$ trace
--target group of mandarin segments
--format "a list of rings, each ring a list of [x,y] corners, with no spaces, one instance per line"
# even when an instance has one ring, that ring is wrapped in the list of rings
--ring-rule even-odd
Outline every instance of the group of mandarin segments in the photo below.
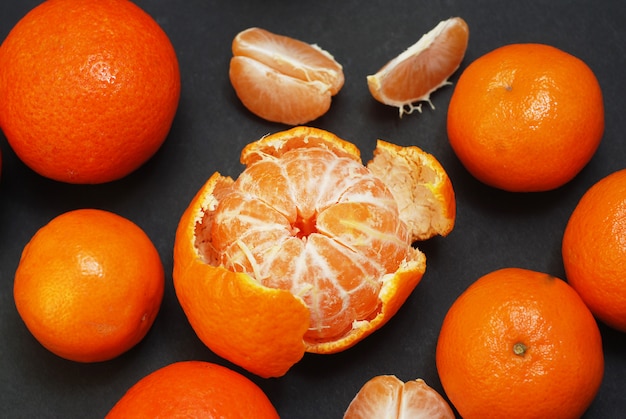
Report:
[[[401,307],[425,274],[426,258],[414,243],[452,232],[457,208],[451,180],[435,157],[415,146],[401,147],[379,139],[370,162],[363,165],[358,147],[322,129],[300,126],[325,114],[345,82],[342,66],[321,47],[252,27],[234,36],[229,78],[242,105],[261,118],[294,126],[245,145],[239,160],[246,167],[236,179],[215,172],[195,195],[179,222],[173,250],[173,278],[176,295],[195,333],[214,353],[261,377],[281,377],[307,353],[330,354],[348,349],[385,324]],[[561,248],[568,282],[543,273],[517,268],[499,269],[478,279],[453,303],[443,321],[436,349],[436,365],[446,397],[462,417],[579,417],[594,399],[603,377],[603,350],[595,317],[617,330],[626,331],[626,221],[626,168],[601,180],[582,197],[565,230]],[[41,176],[68,183],[104,183],[124,177],[152,157],[168,135],[180,97],[180,76],[176,54],[167,36],[151,17],[128,0],[47,0],[23,17],[0,46],[0,125],[14,153]],[[447,129],[451,147],[467,170],[483,183],[508,191],[530,192],[556,189],[572,179],[592,158],[604,133],[603,99],[598,82],[586,63],[556,48],[538,44],[510,44],[479,57],[463,71],[454,88],[448,110]],[[133,347],[147,334],[158,312],[164,294],[164,273],[159,254],[147,235],[130,220],[103,210],[79,209],[58,216],[38,231],[24,249],[15,274],[13,299],[26,327],[42,345],[58,356],[80,362],[108,361]],[[185,412],[194,417],[279,417],[271,402],[252,380],[223,366],[201,361],[183,361],[158,369],[132,386],[109,413],[109,417],[170,417]],[[374,99],[399,109],[400,116],[418,108],[459,69],[468,45],[469,29],[463,18],[446,19],[366,80]],[[345,418],[455,417],[449,402],[420,379],[403,382],[392,375],[380,375],[366,382],[346,409]]]

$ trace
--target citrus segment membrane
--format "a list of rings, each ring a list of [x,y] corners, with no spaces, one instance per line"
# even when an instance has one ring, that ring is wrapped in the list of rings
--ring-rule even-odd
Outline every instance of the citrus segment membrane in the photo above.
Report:
[[[464,57],[469,39],[469,29],[467,24],[461,17],[454,17],[440,22],[437,26],[423,36],[414,44],[386,64],[376,73],[367,77],[368,87],[373,97],[380,102],[387,105],[398,107],[401,118],[404,113],[410,114],[415,110],[421,111],[421,104],[414,104],[424,100],[434,109],[429,97],[431,93],[443,86],[449,84],[448,79],[459,67]]]
[[[440,162],[432,155],[415,146],[409,147],[403,147],[379,140],[372,159],[367,165],[368,169],[388,186],[398,205],[400,216],[407,224],[412,240],[424,240],[437,235],[446,236],[453,230],[456,214],[456,203],[454,190],[450,179]]]

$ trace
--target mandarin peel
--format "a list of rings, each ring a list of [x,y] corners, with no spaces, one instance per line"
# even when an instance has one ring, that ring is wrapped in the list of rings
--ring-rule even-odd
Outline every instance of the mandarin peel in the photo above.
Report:
[[[435,157],[414,146],[408,147],[402,147],[378,139],[373,159],[368,163],[367,167],[383,180],[390,189],[399,207],[402,219],[406,222],[410,229],[413,241],[428,239],[436,235],[447,236],[453,229],[456,216],[456,201],[453,186],[450,179],[444,169]]]

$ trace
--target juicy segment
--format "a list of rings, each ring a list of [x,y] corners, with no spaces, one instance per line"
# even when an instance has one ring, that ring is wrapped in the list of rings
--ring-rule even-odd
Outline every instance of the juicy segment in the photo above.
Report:
[[[232,44],[233,55],[229,68],[229,78],[238,97],[246,108],[258,116],[267,120],[292,125],[299,125],[315,119],[326,113],[330,108],[332,97],[337,94],[344,84],[344,76],[342,67],[331,54],[314,44],[309,44],[293,38],[272,33],[263,29],[254,27],[245,30],[236,35]]]
[[[434,107],[430,101],[430,94],[444,85],[449,84],[448,79],[459,67],[465,54],[469,38],[469,29],[467,24],[461,17],[455,17],[440,22],[437,26],[423,36],[414,44],[383,66],[377,73],[367,76],[367,81],[370,92],[375,99],[382,103],[399,108],[400,117],[405,113],[411,114],[415,109],[421,112],[421,104],[414,104],[424,100]]]
[[[337,63],[332,55],[315,44],[311,44],[289,37],[275,34],[259,28],[251,28],[239,33],[233,41],[232,50],[234,56],[245,56],[264,64],[287,76],[304,81],[312,81],[316,80],[328,86],[332,95],[336,95],[344,84],[344,77],[341,65]]]
[[[343,335],[351,329],[354,322],[370,319],[377,314],[383,275],[395,272],[412,250],[410,236],[405,223],[400,220],[397,205],[389,189],[361,163],[351,158],[339,157],[326,148],[295,148],[277,157],[267,155],[248,166],[223,197],[210,215],[212,222],[204,224],[208,230],[198,235],[198,240],[208,239],[212,245],[204,247],[205,259],[233,271],[248,273],[265,286],[284,289],[301,298],[310,309],[311,321],[305,340],[311,342],[332,340]]]

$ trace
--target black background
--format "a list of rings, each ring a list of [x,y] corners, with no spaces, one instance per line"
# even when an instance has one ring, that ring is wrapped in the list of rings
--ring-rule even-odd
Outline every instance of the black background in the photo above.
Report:
[[[464,1],[356,0],[297,2],[293,1],[137,0],[137,4],[153,16],[168,34],[178,54],[182,77],[182,97],[169,137],[156,155],[139,170],[119,181],[101,185],[69,185],[42,178],[20,163],[0,134],[0,147],[3,155],[0,202],[0,417],[102,418],[131,385],[150,372],[176,361],[194,359],[217,362],[244,373],[262,387],[283,418],[340,418],[356,392],[372,376],[392,373],[404,380],[420,377],[442,393],[435,363],[435,346],[443,317],[455,298],[478,277],[498,268],[514,266],[546,272],[564,278],[560,249],[563,230],[568,218],[584,191],[604,176],[626,167],[625,120],[626,3],[622,1]],[[171,280],[173,238],[179,218],[195,193],[214,171],[235,177],[240,173],[239,154],[242,147],[265,134],[288,128],[256,118],[240,104],[227,78],[231,41],[238,32],[253,25],[319,45],[330,52],[344,67],[346,82],[327,114],[309,125],[326,129],[360,146],[364,161],[369,160],[377,137],[401,145],[417,145],[436,156],[446,168],[455,187],[458,213],[454,231],[447,238],[435,238],[418,246],[427,256],[427,273],[405,305],[386,326],[350,350],[334,355],[307,355],[281,379],[260,379],[215,356],[195,337],[176,299]],[[496,190],[479,183],[468,174],[452,152],[446,137],[446,110],[454,86],[443,87],[431,97],[435,108],[398,118],[398,110],[378,103],[370,96],[365,79],[444,19],[453,16],[463,16],[470,28],[469,46],[460,70],[450,79],[454,83],[466,65],[490,50],[509,43],[538,42],[553,45],[583,59],[595,72],[604,91],[607,131],[593,160],[573,181],[548,193],[516,194]],[[13,277],[23,247],[40,227],[64,211],[89,207],[106,209],[128,218],[144,229],[159,249],[166,271],[165,299],[152,329],[139,345],[111,362],[82,364],[61,359],[43,349],[28,332],[15,309],[12,294]],[[626,335],[601,325],[607,370],[600,390],[585,418],[615,418],[626,410]],[[4,0],[0,2],[0,36],[2,40],[25,13],[41,2],[34,0]]]

